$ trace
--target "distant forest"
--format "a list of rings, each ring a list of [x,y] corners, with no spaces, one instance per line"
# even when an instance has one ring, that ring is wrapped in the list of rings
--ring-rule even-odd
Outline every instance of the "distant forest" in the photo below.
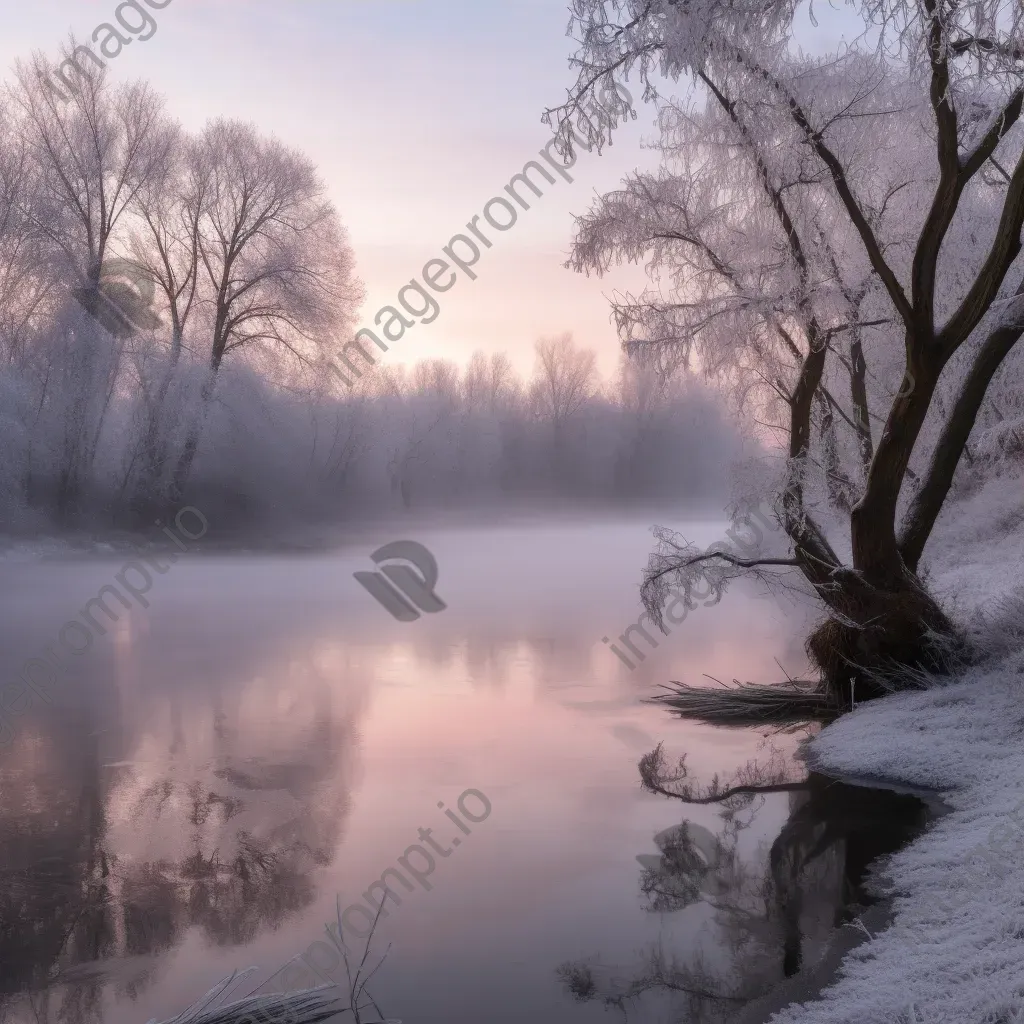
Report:
[[[624,363],[616,381],[599,380],[593,353],[567,336],[525,341],[536,353],[532,377],[520,380],[506,356],[477,354],[465,369],[443,361],[424,361],[410,369],[383,365],[352,392],[341,388],[328,367],[353,334],[364,295],[343,223],[312,161],[247,124],[218,119],[193,136],[168,116],[161,98],[144,83],[115,84],[103,73],[83,66],[68,97],[46,82],[47,63],[39,55],[17,66],[0,102],[0,409],[5,441],[0,457],[0,532],[17,535],[64,529],[142,528],[181,503],[198,504],[219,527],[349,519],[410,508],[535,501],[622,503],[722,500],[725,468],[737,453],[736,432],[711,392],[686,377]]]

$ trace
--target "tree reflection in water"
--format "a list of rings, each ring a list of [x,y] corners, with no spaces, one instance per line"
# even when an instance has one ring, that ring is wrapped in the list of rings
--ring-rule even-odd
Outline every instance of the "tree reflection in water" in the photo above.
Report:
[[[800,774],[775,750],[767,760],[750,762],[729,780],[714,779],[704,788],[689,780],[685,757],[669,766],[661,744],[638,764],[643,789],[692,805],[716,805],[722,825],[717,834],[688,819],[654,836],[660,855],[641,854],[640,892],[647,912],[667,914],[704,904],[712,914],[714,942],[712,949],[699,948],[684,962],[661,944],[648,950],[642,967],[625,983],[585,960],[562,964],[556,973],[577,1001],[596,1001],[622,1012],[624,1017],[655,1000],[665,1004],[674,1019],[705,1022],[727,1021],[823,955],[836,929],[853,922],[880,897],[871,869],[874,862],[899,849],[922,829],[929,812],[918,797],[843,783],[814,772]],[[769,794],[788,793],[789,817],[769,847],[752,859],[739,856],[739,838],[753,823]]]
[[[192,929],[214,946],[243,945],[313,902],[312,870],[333,861],[348,812],[349,759],[354,748],[356,708],[333,707],[326,680],[314,680],[311,696],[292,722],[275,720],[272,749],[263,749],[261,733],[222,708],[217,690],[204,707],[193,702],[186,708],[187,726],[173,696],[168,715],[149,714],[123,727],[124,747],[139,760],[110,765],[103,732],[90,704],[77,715],[53,713],[27,721],[0,768],[0,1021],[18,1019],[75,1024],[103,1020],[111,998],[135,999],[155,982],[159,955],[179,946]],[[315,665],[299,666],[307,679],[316,675]]]

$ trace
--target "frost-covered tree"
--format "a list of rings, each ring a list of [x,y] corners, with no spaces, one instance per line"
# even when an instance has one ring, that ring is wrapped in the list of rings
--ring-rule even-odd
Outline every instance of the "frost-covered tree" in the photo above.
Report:
[[[695,352],[704,368],[730,377],[737,390],[757,380],[774,392],[786,439],[786,467],[777,484],[777,511],[792,548],[786,557],[761,559],[698,551],[666,533],[647,570],[643,594],[651,613],[659,616],[667,587],[708,580],[717,594],[736,571],[797,567],[831,613],[807,644],[833,697],[871,692],[878,670],[900,666],[942,668],[957,630],[918,576],[922,556],[993,378],[1024,331],[1024,268],[1018,258],[1024,221],[1024,161],[1020,120],[1024,98],[1024,12],[1014,0],[853,0],[846,8],[861,17],[864,33],[852,44],[814,58],[799,52],[791,37],[801,4],[787,0],[573,0],[577,79],[564,105],[546,114],[570,150],[576,133],[599,146],[627,112],[625,102],[594,117],[594,90],[614,96],[613,80],[637,74],[653,100],[665,81],[689,80],[695,91],[690,107],[666,106],[662,129],[676,162],[659,175],[637,176],[582,222],[573,261],[600,272],[613,260],[651,258],[659,272],[669,268],[670,301],[626,299],[616,311],[627,345],[677,362]],[[807,488],[817,460],[852,505],[847,518],[849,557],[827,535]],[[841,465],[836,418],[848,420],[861,471]]]
[[[303,365],[315,362],[319,347],[352,324],[363,290],[354,273],[354,256],[345,231],[314,164],[304,155],[258,133],[251,124],[217,119],[205,128],[194,151],[195,166],[189,169],[202,196],[199,237],[199,256],[212,329],[208,354],[211,369],[216,371],[225,357],[236,350],[257,347],[288,354]]]
[[[16,66],[16,82],[9,92],[27,152],[26,170],[32,184],[24,206],[48,246],[55,274],[78,282],[84,306],[94,312],[104,267],[112,258],[117,233],[139,193],[155,178],[170,159],[174,139],[163,114],[164,100],[143,82],[114,85],[105,71],[84,77],[68,99],[63,98],[47,84],[48,64],[39,52],[30,61]],[[65,48],[66,55],[75,47],[73,38]]]
[[[179,458],[174,475],[174,493],[182,493],[196,453],[202,420],[224,358],[243,348],[250,357],[290,358],[299,370],[313,370],[322,362],[324,349],[333,338],[349,334],[364,293],[355,273],[355,258],[343,226],[312,161],[274,139],[261,136],[251,124],[218,119],[207,126],[190,153],[189,190],[199,204],[197,237],[202,303],[210,327],[207,354],[209,370],[202,387],[200,410]]]
[[[16,201],[22,224],[30,230],[22,251],[35,251],[46,287],[35,286],[39,295],[70,284],[76,304],[62,287],[59,314],[34,358],[38,390],[36,421],[42,412],[54,429],[42,450],[50,449],[46,460],[57,465],[56,503],[63,518],[76,514],[96,454],[120,371],[121,342],[135,327],[123,316],[125,305],[108,301],[113,288],[127,303],[136,292],[115,279],[117,239],[141,190],[156,177],[169,158],[173,137],[168,131],[161,98],[145,83],[112,84],[105,72],[85,77],[67,99],[46,84],[47,64],[40,53],[30,61],[16,66],[16,80],[5,96],[18,143],[20,188]],[[25,478],[30,491],[33,471],[31,457]],[[115,343],[100,329],[97,321],[118,339]],[[25,281],[27,295],[38,276]],[[78,303],[93,319],[82,318]],[[65,48],[67,54],[75,47],[73,38]]]
[[[550,455],[552,472],[557,476],[573,473],[578,467],[566,459],[568,444],[568,433],[578,413],[593,393],[597,382],[595,356],[594,352],[576,345],[570,332],[555,337],[538,339],[535,345],[535,366],[530,394],[538,416],[550,425],[551,435]]]

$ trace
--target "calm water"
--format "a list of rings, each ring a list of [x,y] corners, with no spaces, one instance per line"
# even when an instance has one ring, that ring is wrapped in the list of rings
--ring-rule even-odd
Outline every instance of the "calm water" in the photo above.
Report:
[[[3,1021],[137,1023],[171,1017],[237,968],[260,967],[242,991],[254,988],[324,935],[324,925],[355,900],[428,829],[443,850],[423,888],[416,886],[377,928],[373,949],[388,956],[370,988],[387,1015],[407,1023],[611,1020],[601,1004],[573,1001],[555,970],[562,963],[587,961],[603,993],[650,972],[651,950],[659,947],[684,966],[697,955],[725,978],[739,965],[758,985],[782,978],[787,954],[757,911],[772,842],[807,795],[780,793],[741,802],[724,819],[716,807],[691,807],[640,791],[636,761],[662,740],[673,759],[684,752],[696,782],[730,774],[750,759],[792,753],[800,736],[716,729],[679,721],[641,701],[669,679],[773,679],[802,670],[803,610],[738,589],[716,608],[699,607],[631,673],[600,640],[621,633],[638,615],[637,583],[650,541],[647,521],[603,522],[415,532],[437,557],[445,612],[397,623],[352,579],[374,547],[403,535],[394,530],[329,556],[188,556],[154,581],[148,610],[135,609],[70,667],[53,711],[15,719],[15,740],[0,757],[0,1011]],[[42,649],[120,567],[123,559],[3,565],[2,650],[6,675]],[[722,834],[732,865],[710,901],[657,882],[679,867],[678,828],[686,820],[693,835]],[[466,835],[444,815],[468,788],[484,793],[492,812]],[[720,524],[690,525],[692,539],[716,541]],[[644,1009],[654,1021],[667,1011],[655,992]],[[822,875],[830,885],[843,883],[834,866]],[[743,945],[752,935],[760,945],[757,958]]]

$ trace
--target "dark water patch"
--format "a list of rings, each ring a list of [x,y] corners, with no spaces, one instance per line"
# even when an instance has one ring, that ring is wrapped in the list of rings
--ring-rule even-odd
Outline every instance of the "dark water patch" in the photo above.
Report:
[[[682,803],[693,806],[717,802],[721,826],[715,831],[688,818],[653,836],[660,853],[640,855],[640,890],[648,911],[664,915],[704,913],[703,925],[710,940],[685,957],[664,946],[648,950],[643,967],[625,981],[582,960],[559,967],[560,978],[576,999],[616,1008],[630,1020],[660,1019],[659,1012],[686,1013],[682,1019],[757,1024],[790,1002],[809,1000],[834,978],[844,954],[888,924],[891,904],[884,894],[885,860],[917,836],[942,806],[932,793],[903,791],[833,778],[814,770],[800,780],[779,781],[779,764],[748,765],[734,779],[699,788],[685,782],[685,772],[667,770],[662,758],[662,794],[670,797],[673,784]],[[773,839],[754,850],[744,840],[757,818],[773,811],[785,817]]]

